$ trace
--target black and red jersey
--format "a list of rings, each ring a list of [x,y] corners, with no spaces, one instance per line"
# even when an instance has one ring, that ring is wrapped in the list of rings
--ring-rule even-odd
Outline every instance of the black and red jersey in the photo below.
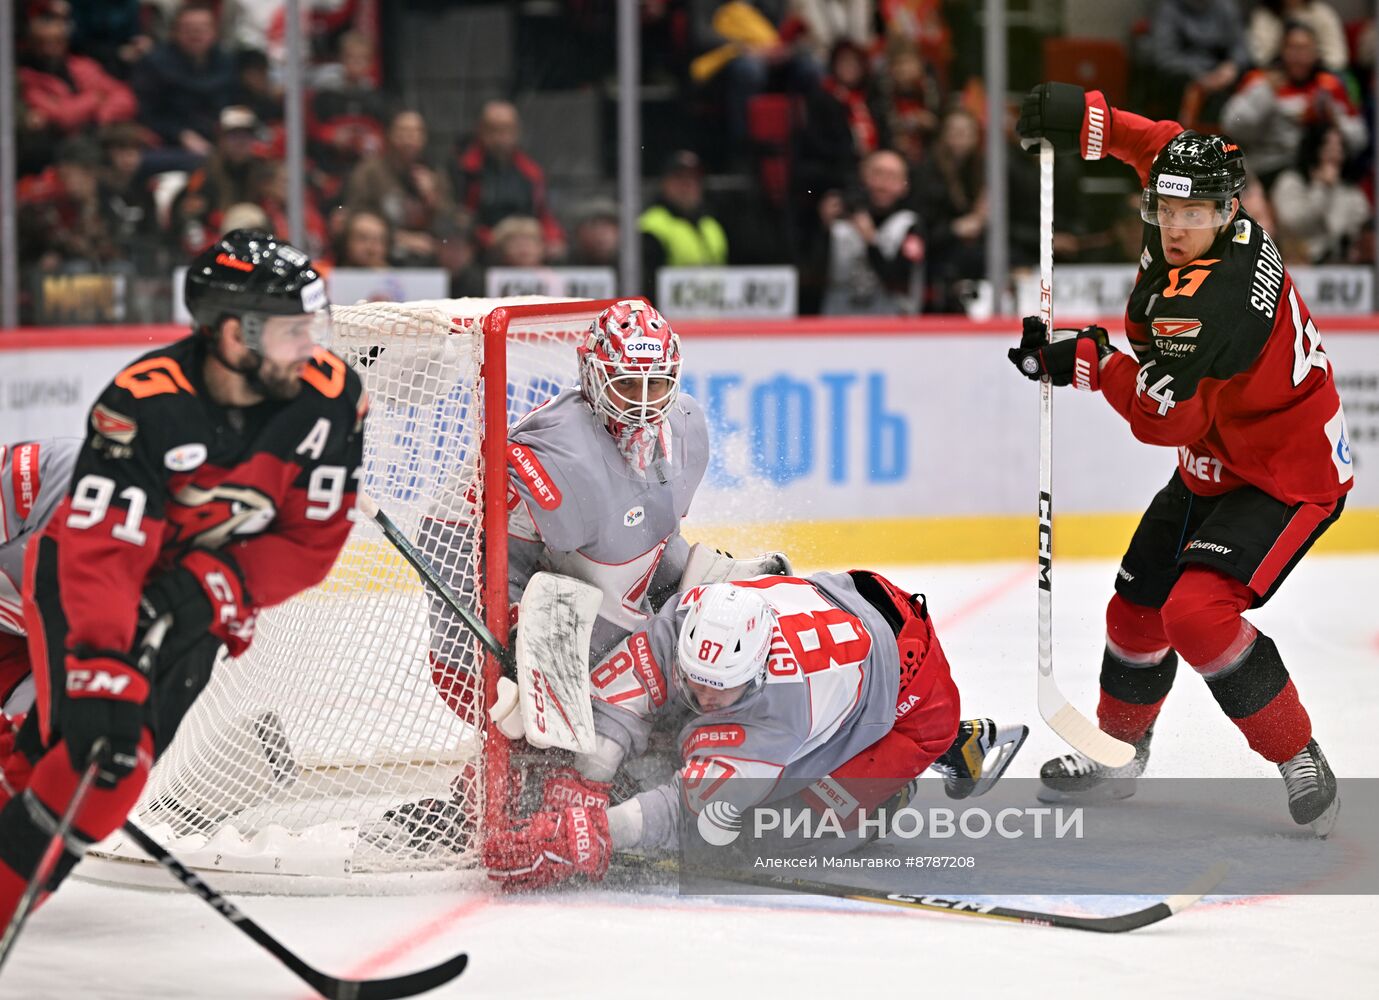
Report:
[[[1124,322],[1135,356],[1114,355],[1100,371],[1101,391],[1141,441],[1178,448],[1180,477],[1196,494],[1215,495],[1249,484],[1286,503],[1331,503],[1352,488],[1353,470],[1344,415],[1330,364],[1313,319],[1269,235],[1241,208],[1200,259],[1172,268],[1163,257],[1158,228],[1148,225],[1139,271]],[[1184,129],[1177,122],[1157,122],[1106,106],[1099,92],[1090,92],[1087,104],[1107,117],[1106,152],[1136,168],[1144,184],[1158,150]]]
[[[66,622],[66,649],[130,650],[136,631],[140,596],[148,581],[194,547],[221,550],[240,568],[251,608],[271,607],[324,579],[348,536],[362,454],[366,401],[358,375],[331,352],[319,348],[303,372],[300,394],[288,401],[266,401],[250,407],[227,407],[212,400],[202,377],[207,344],[197,335],[141,356],[117,375],[90,411],[88,433],[76,462],[71,488],[45,527],[42,559],[56,562],[35,573],[38,556],[31,557],[26,575],[26,613],[37,616],[40,608],[60,607]],[[57,594],[31,593],[52,586]],[[55,622],[44,628],[51,642]]]

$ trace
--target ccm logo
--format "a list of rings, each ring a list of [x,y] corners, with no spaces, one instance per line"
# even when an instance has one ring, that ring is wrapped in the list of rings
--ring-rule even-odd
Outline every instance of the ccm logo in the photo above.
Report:
[[[69,693],[83,693],[91,695],[110,695],[118,697],[124,694],[131,681],[131,677],[126,674],[113,674],[107,671],[77,668],[68,670],[66,688]]]
[[[534,721],[537,728],[540,732],[545,733],[547,729],[545,717],[545,701],[542,693],[544,686],[544,678],[539,670],[533,667],[529,671],[532,684],[532,702],[535,715]]]
[[[1157,178],[1156,187],[1157,193],[1170,196],[1187,197],[1192,194],[1192,179],[1176,175],[1162,174]]]

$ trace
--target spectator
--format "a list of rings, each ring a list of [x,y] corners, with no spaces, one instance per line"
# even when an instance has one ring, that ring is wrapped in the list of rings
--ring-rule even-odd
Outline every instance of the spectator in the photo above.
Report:
[[[1333,122],[1341,132],[1347,156],[1358,154],[1369,141],[1364,120],[1352,104],[1344,83],[1334,74],[1321,68],[1314,31],[1301,24],[1292,24],[1286,30],[1278,66],[1250,73],[1225,107],[1224,124],[1234,139],[1250,151],[1249,164],[1268,189],[1279,173],[1297,162],[1304,129],[1314,122]]]
[[[557,260],[565,255],[565,234],[548,207],[544,173],[538,164],[520,149],[520,121],[516,108],[508,101],[489,101],[481,110],[474,139],[458,148],[451,170],[458,203],[467,209],[475,221],[477,235],[481,245],[487,245],[491,238],[491,230],[502,219],[513,215],[534,216],[541,223],[546,257]]]
[[[328,202],[335,202],[349,174],[364,156],[378,153],[383,147],[386,110],[384,98],[373,79],[374,50],[372,41],[362,33],[348,32],[340,38],[340,74],[329,86],[321,85],[311,100],[308,132],[311,153],[315,166],[313,181]]]
[[[52,273],[71,268],[86,271],[120,258],[120,249],[101,205],[98,182],[101,154],[96,142],[88,136],[72,135],[59,144],[55,165],[17,185],[16,198],[18,205],[17,221],[21,263],[36,265],[41,272]]]
[[[392,243],[391,227],[381,215],[365,210],[348,213],[345,219],[336,246],[336,260],[339,267],[379,269],[389,267],[389,253]]]
[[[393,228],[392,258],[401,265],[419,266],[434,263],[437,254],[436,226],[455,211],[449,185],[444,175],[426,163],[424,158],[428,139],[426,124],[422,114],[411,110],[396,112],[390,121],[382,151],[361,161],[348,178],[344,201],[348,211],[367,210],[383,216]]]
[[[236,80],[233,99],[234,103],[250,108],[264,124],[275,125],[281,123],[284,117],[283,88],[272,81],[267,54],[255,49],[241,49],[236,56]]]
[[[571,265],[589,267],[617,267],[619,263],[619,213],[616,204],[607,198],[593,198],[581,205],[576,212],[570,260]]]
[[[798,202],[808,211],[813,212],[819,193],[843,188],[855,176],[860,158],[889,143],[887,123],[874,101],[865,51],[853,42],[844,40],[835,45],[829,59],[829,74],[807,99],[804,124],[795,133],[795,186]]]
[[[885,122],[891,136],[891,145],[903,154],[912,168],[921,162],[939,123],[938,110],[941,106],[941,95],[935,76],[916,48],[907,42],[899,41],[888,45],[881,105]]]
[[[838,43],[848,41],[865,51],[871,47],[873,40],[873,22],[876,14],[874,0],[793,0],[793,10],[804,31],[806,43],[810,45],[815,59],[823,64]]]
[[[205,162],[190,175],[184,188],[175,201],[172,210],[173,228],[187,254],[199,252],[223,230],[222,215],[231,204],[255,201],[251,187],[251,171],[256,151],[256,133],[259,127],[258,119],[250,109],[232,105],[220,111],[217,144]]]
[[[719,221],[707,213],[704,206],[701,162],[695,153],[680,151],[672,154],[661,176],[659,199],[639,216],[639,230],[642,234],[642,254],[644,274],[649,287],[654,287],[656,274],[662,266],[685,267],[725,265],[730,260],[726,233]]]
[[[72,44],[75,50],[96,60],[117,79],[128,80],[134,64],[153,48],[155,42],[143,30],[141,5],[139,0],[70,0],[73,22]]]
[[[211,151],[220,109],[230,104],[235,78],[234,60],[219,48],[215,13],[208,5],[191,1],[178,8],[171,26],[169,40],[157,46],[136,65],[131,82],[138,98],[140,119],[161,138],[164,147],[147,151],[144,168],[148,173],[194,169]]]
[[[980,127],[975,117],[964,109],[955,109],[944,116],[937,140],[927,160],[915,171],[916,205],[928,231],[930,300],[936,312],[963,312],[958,283],[979,279],[985,275],[985,235],[987,224],[987,202]]]
[[[17,73],[20,94],[28,112],[27,126],[49,130],[55,141],[63,136],[89,131],[92,127],[133,119],[137,110],[134,94],[129,88],[108,74],[95,60],[69,52],[72,25],[66,0],[50,0],[31,12],[26,34],[26,42]]]
[[[881,19],[890,45],[904,47],[916,51],[926,66],[933,67],[939,85],[945,88],[951,85],[949,71],[953,56],[953,33],[943,10],[944,0],[880,0],[879,4]]]
[[[484,269],[479,260],[479,248],[472,229],[464,218],[461,211],[447,220],[443,220],[438,229],[438,264],[449,273],[449,297],[454,298],[480,297],[485,295]]]
[[[919,214],[905,204],[909,189],[907,166],[900,155],[891,150],[878,150],[862,160],[859,169],[863,199],[851,206],[836,191],[823,197],[818,208],[820,225],[802,270],[802,299],[807,311],[817,305],[826,315],[914,315],[922,309],[923,298],[925,246]]]
[[[764,91],[785,89],[807,94],[819,80],[821,67],[805,45],[794,45],[783,40],[779,30],[789,6],[787,0],[737,0],[728,4],[718,0],[686,0],[686,11],[691,49],[696,55],[690,70],[692,79],[699,84],[722,81],[728,145],[731,160],[745,161],[748,135],[747,107],[751,98]]]
[[[269,220],[268,231],[285,235],[291,233],[288,209],[288,173],[286,164],[282,159],[268,158],[255,158],[251,164],[249,178],[250,199],[263,209]],[[326,224],[309,186],[303,193],[303,239],[293,239],[293,244],[305,252],[315,261],[330,261],[330,239]]]
[[[145,142],[143,129],[131,121],[105,126],[98,135],[104,156],[99,185],[100,198],[106,214],[111,221],[115,238],[122,244],[135,250],[135,257],[146,264],[159,248],[161,233],[150,181],[141,175],[140,168]]]
[[[1202,101],[1196,117],[1205,122],[1215,122],[1241,73],[1250,61],[1237,0],[1161,0],[1153,15],[1149,56],[1152,74],[1147,78],[1156,89],[1150,100],[1169,117],[1179,117],[1186,89],[1191,86]]]
[[[543,231],[538,219],[526,216],[508,216],[492,229],[489,259],[494,266],[524,268],[538,268],[544,263]]]
[[[1347,69],[1349,58],[1346,34],[1340,17],[1332,6],[1322,0],[1260,0],[1251,13],[1247,34],[1249,53],[1255,67],[1269,67],[1280,57],[1285,27],[1292,22],[1303,23],[1312,29],[1316,37],[1322,66],[1338,75]]]
[[[1281,247],[1286,255],[1291,245],[1302,250],[1302,259],[1312,264],[1345,262],[1366,221],[1372,217],[1370,205],[1363,191],[1346,176],[1347,157],[1341,131],[1334,123],[1322,121],[1309,126],[1300,145],[1298,166],[1283,171],[1271,190]]]

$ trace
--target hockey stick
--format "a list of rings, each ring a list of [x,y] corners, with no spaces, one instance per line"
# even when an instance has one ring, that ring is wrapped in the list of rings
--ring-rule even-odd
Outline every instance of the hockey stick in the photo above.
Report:
[[[1226,863],[1218,863],[1193,882],[1185,891],[1140,909],[1112,916],[1086,917],[1004,906],[946,897],[886,892],[882,890],[820,882],[787,876],[726,870],[691,870],[689,874],[766,889],[777,889],[783,892],[818,895],[937,913],[1100,933],[1124,933],[1159,922],[1197,902],[1223,880],[1228,870]],[[674,865],[625,857],[617,862],[633,869],[664,871],[676,870]]]
[[[146,853],[180,882],[286,966],[321,995],[332,1000],[388,1000],[416,995],[436,988],[460,975],[468,965],[468,955],[461,953],[434,967],[394,978],[366,980],[343,979],[328,975],[312,967],[257,924],[180,862],[132,821],[127,821],[122,830]]]
[[[513,649],[502,644],[451,588],[428,559],[372,499],[361,492],[356,501],[361,512],[376,522],[390,543],[517,681],[518,701],[526,739],[535,746],[590,752],[593,748],[593,718],[589,687],[588,649],[591,630],[603,597],[598,588],[571,578],[544,572],[533,574],[521,598],[523,611]]]
[[[1052,383],[1047,375],[1040,379],[1038,542],[1038,708],[1047,725],[1077,751],[1108,767],[1122,767],[1134,759],[1134,747],[1103,732],[1088,718],[1071,705],[1058,686],[1053,674],[1052,623]],[[1040,314],[1048,338],[1053,338],[1053,255],[1054,149],[1048,139],[1039,139],[1040,191]]]
[[[75,817],[83,806],[99,772],[99,766],[109,747],[109,739],[100,736],[93,744],[88,754],[87,762],[67,806],[55,827],[0,942],[0,969],[2,969],[17,939],[33,910],[43,887],[51,877],[75,822]],[[136,668],[146,676],[151,674],[154,660],[172,623],[171,615],[163,615],[149,627],[141,644]]]
[[[2,969],[17,939],[33,910],[43,887],[51,876],[73,827],[76,815],[83,805],[99,771],[100,762],[110,744],[103,737],[96,740],[91,749],[86,766],[67,806],[54,829],[0,942],[0,969]]]

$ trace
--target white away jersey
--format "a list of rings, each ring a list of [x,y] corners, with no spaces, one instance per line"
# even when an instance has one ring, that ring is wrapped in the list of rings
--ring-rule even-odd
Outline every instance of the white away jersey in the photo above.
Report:
[[[61,438],[12,444],[0,444],[0,632],[25,635],[20,595],[21,591],[25,548],[28,538],[38,535],[68,490],[72,473],[82,442],[81,438]]]
[[[725,710],[693,716],[679,733],[682,768],[673,785],[639,794],[644,826],[643,849],[674,847],[680,808],[686,806],[697,812],[711,800],[730,802],[740,810],[793,795],[882,738],[893,727],[900,679],[899,653],[893,631],[879,612],[859,594],[849,574],[818,573],[805,578],[765,576],[734,583],[759,589],[778,617],[763,687]],[[642,753],[654,725],[674,713],[678,679],[673,667],[679,629],[702,589],[693,587],[667,603],[648,625],[619,644],[591,675],[596,732],[623,747],[625,757]]]
[[[517,422],[509,431],[509,597],[516,602],[533,572],[543,569],[571,576],[599,587],[604,596],[591,645],[596,654],[646,622],[652,612],[648,599],[658,567],[673,586],[683,568],[688,547],[678,532],[707,466],[709,450],[707,426],[700,406],[682,393],[667,416],[670,455],[642,474],[631,469],[614,440],[575,389],[567,389]]]

